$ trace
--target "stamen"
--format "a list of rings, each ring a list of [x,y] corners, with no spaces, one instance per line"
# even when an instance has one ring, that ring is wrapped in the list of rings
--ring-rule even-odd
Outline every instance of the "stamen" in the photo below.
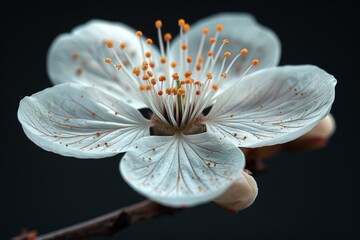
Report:
[[[179,81],[179,77],[178,73],[174,73],[173,75],[172,73],[172,78],[177,81],[178,79]]]
[[[146,81],[150,79],[150,76],[146,74],[145,75],[144,74],[142,78],[145,82]]]
[[[259,60],[257,59],[253,59],[252,64],[254,65],[258,65],[259,64]]]
[[[137,76],[139,76],[141,71],[140,72],[140,68],[138,67],[136,67],[133,69],[133,73]]]
[[[109,48],[113,48],[114,46],[114,45],[113,41],[109,40],[106,42],[106,46]]]
[[[119,71],[120,70],[122,66],[121,65],[119,62],[117,65],[116,63],[116,67]]]
[[[243,55],[246,55],[248,52],[249,51],[245,48],[244,48],[239,52]]]
[[[164,36],[164,40],[167,42],[171,40],[172,39],[172,35],[170,33],[166,33]]]
[[[160,75],[159,77],[159,81],[162,82],[166,80],[166,76],[164,75]]]
[[[161,35],[162,36],[161,28],[162,26],[162,22],[161,20],[157,20],[155,23],[155,25],[158,30],[158,39],[160,48],[161,56],[162,57],[164,57],[165,56],[163,43],[162,39]]]
[[[152,78],[151,80],[151,84],[153,85],[157,85],[155,84],[157,83],[155,78]]]
[[[143,61],[142,66],[142,70],[144,70],[144,71],[148,69],[148,63],[145,61]]]
[[[213,84],[212,87],[213,90],[216,91],[217,91],[219,87],[218,86],[217,84]]]
[[[216,27],[216,30],[219,32],[223,31],[223,25],[222,24],[218,24]]]
[[[146,41],[146,42],[148,45],[152,45],[153,43],[152,39],[148,38]]]
[[[181,46],[181,49],[185,51],[186,49],[187,51],[187,44],[183,43]]]
[[[171,61],[171,66],[172,68],[176,68],[177,64],[177,62],[173,61],[172,63]]]
[[[191,76],[192,74],[192,72],[190,71],[186,71],[184,74],[185,77],[187,78]]]
[[[119,46],[121,49],[125,49],[126,47],[126,43],[123,42],[119,44]]]
[[[151,58],[152,55],[151,52],[146,52],[145,55],[147,58]]]
[[[151,77],[153,77],[153,72],[149,70],[148,69],[147,74]]]
[[[185,23],[184,27],[183,25],[184,32],[188,32],[190,29],[190,25],[187,23]]]
[[[204,28],[203,27],[202,32],[204,35],[208,35],[209,33],[209,29],[208,28]]]
[[[138,37],[142,37],[143,35],[144,34],[140,31],[137,31],[136,34]]]
[[[186,63],[191,63],[192,61],[192,59],[189,55],[186,60],[188,62]]]
[[[157,20],[155,23],[156,28],[158,28],[158,29],[162,27],[162,21],[161,20]]]
[[[110,58],[105,58],[105,62],[107,63],[111,63],[112,61],[112,59]]]
[[[150,60],[149,65],[151,68],[155,68],[155,62],[151,61]]]
[[[165,64],[167,61],[165,57],[161,57],[160,59],[160,63]]]
[[[229,52],[225,52],[224,55],[224,57],[229,58],[231,55],[231,53]]]
[[[184,27],[185,23],[185,20],[184,19],[180,19],[178,20],[178,24],[180,27]]]

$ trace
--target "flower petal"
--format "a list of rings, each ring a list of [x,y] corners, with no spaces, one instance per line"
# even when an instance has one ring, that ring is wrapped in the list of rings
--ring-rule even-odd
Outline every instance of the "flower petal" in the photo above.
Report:
[[[99,158],[111,156],[127,150],[129,146],[133,141],[145,136],[149,135],[149,121],[144,118],[139,111],[131,107],[122,101],[108,94],[96,87],[85,86],[73,83],[65,83],[44,90],[29,97],[25,97],[20,103],[18,111],[18,118],[25,132],[30,139],[39,146],[46,150],[51,151],[66,156],[71,156],[81,158]]]
[[[223,193],[241,174],[244,164],[244,156],[241,151],[232,144],[228,140],[209,133],[204,133],[193,135],[157,136],[152,136],[139,139],[126,154],[121,161],[120,166],[120,170],[123,177],[132,187],[140,193],[153,200],[165,205],[178,207],[181,206],[191,206],[203,203],[211,200]]]
[[[128,84],[120,79],[118,70],[113,66],[103,61],[108,57],[112,58],[114,63],[118,63],[115,53],[119,56],[123,63],[123,67],[131,68],[129,61],[124,52],[128,54],[133,62],[140,64],[140,58],[141,48],[137,37],[134,30],[125,25],[119,23],[115,23],[99,20],[93,20],[76,28],[70,33],[63,34],[57,37],[50,47],[47,65],[50,78],[54,84],[69,82],[79,82],[91,84],[95,84],[109,90],[114,91],[121,96],[123,100],[137,108],[145,107],[143,103],[131,91]],[[110,50],[106,45],[107,40],[112,40],[115,46]],[[122,42],[126,43],[126,47],[123,51],[118,46]]]
[[[219,34],[214,53],[215,55],[219,48],[223,39],[227,39],[231,42],[225,46],[220,56],[223,57],[223,53],[228,50],[233,55],[229,58],[228,63],[244,48],[248,48],[248,54],[242,56],[235,63],[229,72],[226,81],[226,86],[231,86],[234,80],[238,79],[251,64],[252,60],[255,58],[259,59],[260,64],[250,69],[249,73],[255,71],[265,68],[275,66],[280,62],[281,48],[280,41],[274,32],[268,28],[259,24],[252,15],[245,13],[220,13],[206,18],[194,24],[191,29],[186,35],[188,40],[188,52],[195,60],[199,48],[202,36],[202,29],[208,28],[210,32],[207,37],[201,54],[205,59],[210,48],[209,38],[216,34],[216,27],[219,23],[223,26],[223,30]],[[176,59],[180,59],[181,38],[177,36],[172,45],[172,57]],[[215,77],[221,67],[222,61],[217,61],[213,74]]]
[[[204,119],[204,123],[207,127],[207,131],[215,133],[219,133],[228,138],[235,144],[240,147],[258,147],[283,143],[294,139],[306,133],[328,114],[335,96],[335,91],[336,79],[318,67],[309,65],[302,66],[287,66],[267,69],[248,75],[244,78],[235,86],[222,94],[217,100],[210,112]]]

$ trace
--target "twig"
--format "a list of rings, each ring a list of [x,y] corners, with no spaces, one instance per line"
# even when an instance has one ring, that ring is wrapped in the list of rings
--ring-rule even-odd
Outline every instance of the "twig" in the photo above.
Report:
[[[183,208],[170,208],[148,200],[142,202],[122,208],[94,219],[90,220],[68,227],[46,234],[39,236],[33,239],[40,240],[57,240],[83,239],[98,236],[111,236],[115,234],[119,231],[129,226],[144,220],[153,219],[180,211]],[[14,238],[12,239],[23,240],[31,239],[25,235]]]

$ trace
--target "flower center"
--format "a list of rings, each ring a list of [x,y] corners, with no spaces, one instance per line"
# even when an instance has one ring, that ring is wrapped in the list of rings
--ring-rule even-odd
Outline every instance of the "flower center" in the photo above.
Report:
[[[189,44],[188,33],[191,26],[182,19],[177,22],[180,28],[180,42],[179,46],[175,46],[175,51],[172,51],[170,44],[172,37],[171,33],[161,34],[162,23],[159,19],[155,23],[158,33],[160,52],[160,56],[156,56],[157,51],[153,49],[153,40],[149,38],[144,39],[142,31],[136,32],[141,48],[141,58],[139,63],[135,64],[129,56],[125,54],[129,63],[131,68],[121,67],[124,65],[114,49],[114,44],[112,40],[108,40],[106,44],[108,48],[113,50],[113,54],[118,62],[115,64],[111,58],[106,58],[105,62],[113,65],[119,72],[121,79],[127,82],[130,88],[152,111],[154,115],[152,118],[155,128],[156,135],[170,135],[177,131],[181,131],[186,134],[193,134],[205,130],[197,121],[202,115],[204,109],[212,105],[219,94],[217,93],[220,88],[224,86],[229,71],[239,57],[248,53],[248,49],[244,48],[229,62],[232,53],[222,49],[231,42],[227,39],[219,40],[223,27],[220,23],[216,27],[216,31],[214,36],[208,39],[210,45],[209,49],[204,49],[206,39],[209,34],[209,28],[202,29],[198,50],[189,52]],[[252,66],[256,65],[260,62],[256,58],[239,79],[248,72]],[[126,44],[121,42],[119,48],[125,52]],[[220,41],[220,45],[215,52],[215,47]]]

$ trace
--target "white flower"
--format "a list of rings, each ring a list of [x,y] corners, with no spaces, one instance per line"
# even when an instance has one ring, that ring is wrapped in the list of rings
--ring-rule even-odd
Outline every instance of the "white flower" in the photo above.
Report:
[[[74,29],[72,33],[60,35],[51,46],[48,57],[48,73],[55,86],[23,99],[19,106],[18,117],[27,136],[35,143],[44,149],[66,156],[81,158],[103,158],[127,151],[120,163],[120,170],[123,177],[135,190],[149,198],[168,206],[190,206],[210,201],[217,197],[242,175],[245,162],[240,147],[257,147],[282,143],[295,139],[308,131],[329,113],[335,94],[336,79],[317,67],[309,65],[276,67],[280,56],[280,43],[272,31],[258,24],[251,15],[239,13],[212,15],[190,27],[184,20],[179,20],[180,36],[170,43],[171,35],[166,33],[162,41],[162,21],[156,21],[160,50],[155,47],[151,39],[146,39],[141,33],[121,24],[95,20]],[[148,118],[144,117],[139,109],[149,108],[153,114]]]

